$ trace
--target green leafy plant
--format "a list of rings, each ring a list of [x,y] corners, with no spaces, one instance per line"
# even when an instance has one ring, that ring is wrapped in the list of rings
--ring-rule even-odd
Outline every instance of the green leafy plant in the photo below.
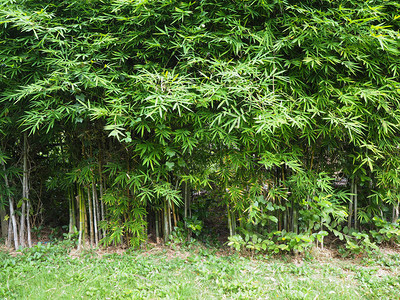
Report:
[[[197,216],[192,216],[194,217],[189,217],[184,220],[186,228],[189,230],[189,235],[190,237],[193,233],[195,236],[199,236],[200,235],[203,228],[203,222],[200,220],[199,220]]]
[[[383,220],[378,217],[375,216],[373,219],[375,226],[376,230],[371,230],[370,233],[373,239],[379,244],[384,243],[382,242],[395,243],[399,243],[400,241],[400,229],[399,222],[393,223],[388,222]]]
[[[36,238],[40,240],[43,228],[44,228],[43,225],[38,225],[40,226],[36,226],[32,227],[31,231],[35,234]]]
[[[344,247],[339,250],[344,257],[348,256],[361,255],[370,255],[379,250],[378,246],[373,242],[371,241],[369,236],[367,233],[357,232],[352,232],[352,236],[346,236],[346,243]]]
[[[311,247],[314,240],[316,236],[312,236],[301,234],[297,234],[290,232],[280,231],[270,232],[267,236],[262,236],[258,234],[251,234],[249,233],[245,234],[244,238],[240,235],[235,235],[228,238],[228,245],[235,249],[237,251],[250,250],[252,254],[260,252],[268,253],[273,254],[288,252],[303,252]]]

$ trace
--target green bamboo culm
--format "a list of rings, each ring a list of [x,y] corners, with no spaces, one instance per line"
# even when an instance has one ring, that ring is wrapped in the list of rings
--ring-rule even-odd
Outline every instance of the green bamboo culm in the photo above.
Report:
[[[85,247],[86,241],[86,226],[87,228],[86,221],[86,211],[84,193],[83,195],[82,187],[78,187],[78,193],[79,213],[79,233],[78,250],[79,250]]]

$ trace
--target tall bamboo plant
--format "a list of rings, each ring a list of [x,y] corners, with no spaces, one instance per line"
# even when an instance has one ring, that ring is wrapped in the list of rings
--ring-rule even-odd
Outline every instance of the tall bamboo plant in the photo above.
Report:
[[[3,1],[0,5],[1,28],[0,61],[1,117],[12,122],[0,123],[1,133],[15,142],[3,149],[14,161],[23,154],[21,137],[36,146],[32,163],[43,166],[36,157],[57,160],[47,174],[42,168],[41,179],[53,177],[60,166],[68,170],[77,186],[75,193],[81,245],[87,236],[94,246],[102,237],[106,244],[128,242],[135,246],[144,240],[148,230],[146,215],[156,223],[157,236],[167,239],[178,219],[190,215],[191,188],[219,190],[216,202],[224,203],[231,235],[248,226],[260,234],[262,230],[299,232],[323,231],[329,222],[321,223],[322,218],[337,218],[336,230],[343,225],[343,205],[347,206],[348,227],[360,229],[372,196],[391,206],[393,221],[398,218],[397,174],[390,171],[398,168],[398,161],[389,159],[398,154],[399,120],[399,32],[398,1],[323,1],[226,1],[206,0],[198,2],[150,1],[59,1],[20,1]],[[305,209],[321,207],[339,212],[316,216],[320,222],[311,229],[299,220]],[[334,188],[334,179],[342,172],[350,183],[342,189]],[[27,200],[27,181],[16,189]],[[66,192],[62,205],[72,207],[73,200]],[[25,217],[10,229],[24,228]],[[252,225],[260,214],[265,220]],[[15,132],[10,130],[13,123],[20,125]],[[382,195],[384,189],[391,190],[391,195]],[[29,174],[24,167],[23,178]]]

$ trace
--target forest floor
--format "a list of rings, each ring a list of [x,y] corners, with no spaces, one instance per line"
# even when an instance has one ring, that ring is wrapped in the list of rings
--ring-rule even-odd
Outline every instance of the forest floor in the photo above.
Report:
[[[0,247],[0,299],[158,299],[162,298],[173,299],[400,299],[400,253],[395,249],[384,249],[372,255],[350,259],[339,258],[334,251],[314,249],[305,255],[272,257],[264,256],[243,256],[227,251],[196,246],[183,248],[176,246],[165,247],[150,245],[145,249],[138,251],[117,249],[103,250],[87,250],[80,253],[66,250],[64,245],[38,245],[22,253],[10,252]]]

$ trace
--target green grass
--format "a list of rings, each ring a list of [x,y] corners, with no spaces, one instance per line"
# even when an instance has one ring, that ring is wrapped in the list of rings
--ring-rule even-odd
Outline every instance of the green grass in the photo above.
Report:
[[[400,288],[400,254],[394,254],[359,260],[357,264],[350,260],[327,258],[321,261],[314,259],[297,259],[295,263],[292,258],[270,259],[260,258],[252,259],[236,255],[228,256],[215,255],[209,250],[193,251],[158,249],[126,253],[122,255],[116,254],[97,255],[92,251],[77,257],[67,256],[64,251],[56,246],[41,246],[15,257],[0,251],[0,299],[157,299],[161,298],[180,299],[336,299],[398,299]]]

